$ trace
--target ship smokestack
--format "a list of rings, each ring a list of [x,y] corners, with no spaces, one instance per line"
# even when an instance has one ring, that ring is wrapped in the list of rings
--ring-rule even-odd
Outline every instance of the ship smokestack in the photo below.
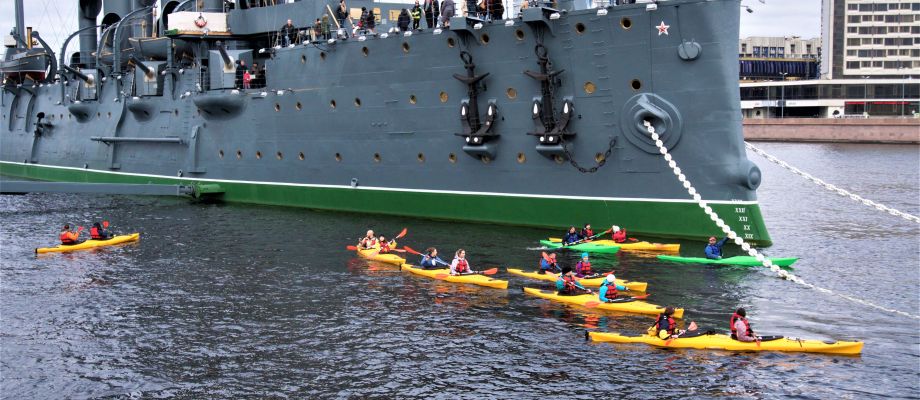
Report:
[[[92,66],[94,59],[92,54],[96,52],[98,39],[96,29],[88,29],[97,25],[96,19],[101,9],[101,0],[80,0],[79,4],[80,8],[80,12],[78,18],[79,29],[86,29],[80,33],[80,63],[85,66]]]

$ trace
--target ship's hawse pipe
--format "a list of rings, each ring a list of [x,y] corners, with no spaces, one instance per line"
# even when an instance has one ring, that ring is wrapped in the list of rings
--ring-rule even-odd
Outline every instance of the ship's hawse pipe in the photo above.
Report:
[[[145,75],[149,78],[153,76],[153,72],[151,68],[147,66],[140,60],[135,56],[133,54],[129,56],[129,60],[138,68],[139,68],[144,71]]]
[[[62,65],[63,69],[64,69],[71,73],[77,78],[83,81],[88,83],[92,83],[92,78],[73,68],[67,65]]]

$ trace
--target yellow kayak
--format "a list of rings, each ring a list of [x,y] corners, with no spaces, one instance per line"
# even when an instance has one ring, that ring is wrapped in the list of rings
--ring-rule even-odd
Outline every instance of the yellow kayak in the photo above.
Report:
[[[513,274],[530,278],[553,282],[557,281],[557,275],[553,274],[543,274],[536,271],[530,272],[519,269],[511,268],[507,268],[507,272]],[[647,288],[647,282],[636,282],[617,279],[615,284],[627,287],[629,291],[645,292]],[[599,277],[597,278],[586,278],[578,279],[578,282],[587,287],[599,287],[603,282],[605,278],[603,277]]]
[[[522,290],[528,294],[554,301],[570,304],[584,306],[588,303],[597,304],[594,308],[604,310],[643,314],[656,316],[660,314],[664,311],[664,307],[656,305],[639,300],[626,302],[600,303],[597,294],[588,294],[569,296],[560,296],[554,291],[548,291],[532,288],[525,288]],[[675,308],[673,318],[682,318],[684,308]]]
[[[118,235],[106,240],[89,240],[73,245],[61,245],[54,247],[40,248],[36,248],[35,253],[40,254],[54,252],[68,252],[72,251],[90,249],[94,248],[114,245],[122,243],[137,241],[139,240],[139,232],[126,235]]]
[[[606,246],[619,246],[621,251],[648,251],[671,252],[679,252],[680,248],[680,244],[671,244],[653,243],[645,241],[637,242],[633,242],[617,243],[612,240],[606,239],[602,240],[595,240],[588,243]],[[549,241],[554,242],[561,242],[561,238],[549,238]]]
[[[401,269],[415,274],[435,279],[456,283],[464,283],[500,289],[507,289],[508,281],[494,279],[484,275],[474,274],[454,276],[450,276],[450,270],[446,268],[442,269],[434,269],[428,270],[416,267],[409,264],[402,264]]]
[[[395,254],[389,253],[379,253],[379,246],[371,249],[358,249],[357,253],[359,257],[374,261],[397,265],[398,266],[403,264],[407,261],[405,259]]]
[[[806,340],[791,338],[780,338],[772,340],[761,341],[759,344],[755,342],[741,342],[723,334],[706,334],[698,336],[679,338],[668,341],[646,334],[634,336],[627,336],[616,333],[591,332],[587,333],[591,340],[599,342],[632,343],[644,343],[656,347],[679,348],[712,349],[732,351],[767,351],[800,352],[852,355],[861,354],[863,342],[855,341],[834,341]]]

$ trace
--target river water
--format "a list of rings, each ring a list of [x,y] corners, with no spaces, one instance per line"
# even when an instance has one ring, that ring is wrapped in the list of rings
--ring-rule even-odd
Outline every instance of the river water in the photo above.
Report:
[[[540,282],[499,273],[497,277],[511,280],[507,291],[446,283],[401,273],[395,267],[358,260],[343,249],[369,227],[391,235],[409,226],[404,243],[418,249],[434,244],[445,254],[462,245],[474,267],[535,266],[537,240],[557,231],[243,205],[194,204],[182,199],[121,196],[28,195],[0,197],[0,372],[1,398],[178,397],[182,398],[321,397],[595,398],[612,396],[630,398],[918,398],[920,390],[920,320],[888,313],[776,278],[769,270],[675,265],[625,253],[593,260],[597,269],[615,268],[619,277],[649,282],[650,302],[686,306],[686,318],[705,328],[725,329],[733,309],[744,305],[757,332],[808,338],[866,341],[862,356],[674,350],[585,342],[585,329],[637,333],[651,323],[651,318],[572,308],[523,295],[520,286],[545,286]],[[750,153],[765,173],[759,199],[775,244],[764,252],[771,256],[801,256],[794,272],[807,282],[885,307],[920,316],[920,230],[917,225],[830,193]],[[920,154],[917,146],[760,143],[760,147],[799,168],[902,211],[920,214]],[[53,243],[62,222],[83,224],[108,219],[119,232],[142,232],[142,242],[124,247],[35,257],[32,248]],[[703,243],[682,241],[684,255],[701,255]]]

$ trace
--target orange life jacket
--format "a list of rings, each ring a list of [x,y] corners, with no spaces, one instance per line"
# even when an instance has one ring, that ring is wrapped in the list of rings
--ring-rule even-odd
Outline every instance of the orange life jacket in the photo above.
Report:
[[[625,242],[627,239],[627,234],[625,230],[626,229],[622,229],[617,232],[612,233],[612,238],[614,242],[621,243]]]
[[[76,243],[76,242],[78,238],[78,233],[74,233],[70,231],[63,231],[60,235],[60,239],[62,243],[63,244],[67,245]]]

